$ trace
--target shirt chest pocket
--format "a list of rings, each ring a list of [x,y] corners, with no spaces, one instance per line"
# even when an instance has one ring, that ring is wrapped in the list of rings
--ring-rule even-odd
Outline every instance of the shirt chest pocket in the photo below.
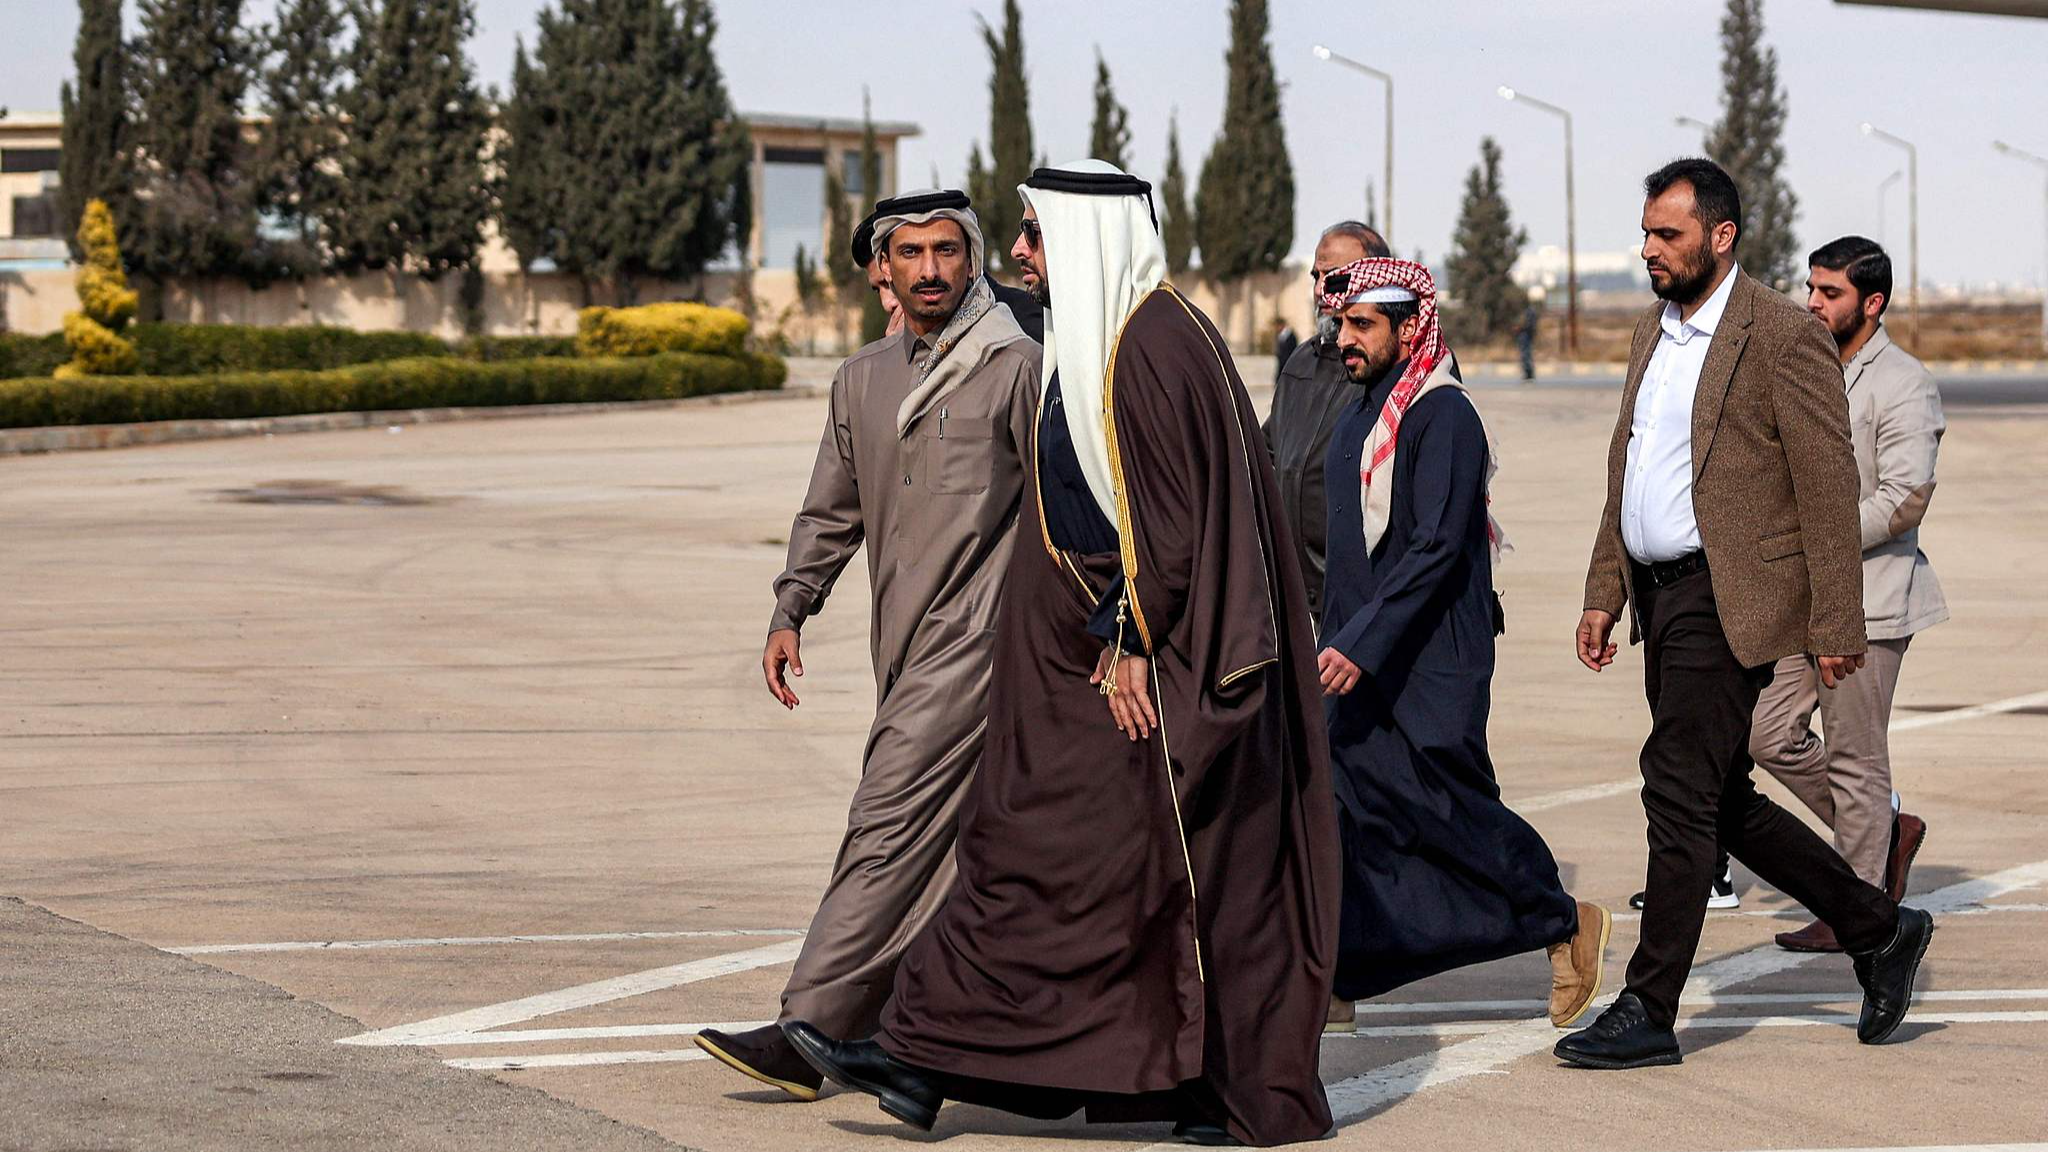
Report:
[[[992,481],[994,420],[988,417],[961,417],[948,415],[929,419],[925,433],[926,484],[931,493],[972,495],[986,492]]]

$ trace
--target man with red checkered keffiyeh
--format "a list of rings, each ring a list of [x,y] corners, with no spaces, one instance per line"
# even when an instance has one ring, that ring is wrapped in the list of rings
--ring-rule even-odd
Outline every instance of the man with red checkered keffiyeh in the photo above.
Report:
[[[1426,267],[1397,259],[1367,258],[1334,270],[1324,280],[1320,304],[1340,321],[1337,345],[1359,399],[1341,412],[1325,465],[1329,481],[1326,576],[1318,662],[1327,708],[1346,872],[1332,1028],[1350,1019],[1352,1003],[1442,971],[1542,948],[1554,967],[1550,1017],[1560,1028],[1578,1020],[1598,994],[1610,917],[1603,908],[1575,901],[1562,887],[1554,858],[1538,833],[1502,803],[1485,742],[1495,637],[1503,622],[1491,575],[1505,542],[1488,509],[1495,453],[1439,328],[1435,285]]]

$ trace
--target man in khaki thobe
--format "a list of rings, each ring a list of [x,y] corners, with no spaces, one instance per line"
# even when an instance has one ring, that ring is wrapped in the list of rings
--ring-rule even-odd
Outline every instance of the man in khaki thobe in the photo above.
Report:
[[[1015,527],[1038,400],[1041,354],[984,279],[983,239],[964,193],[916,192],[878,205],[873,242],[904,309],[904,330],[865,346],[841,366],[831,386],[830,412],[807,495],[791,531],[787,568],[774,584],[776,602],[762,663],[769,691],[788,709],[799,704],[784,671],[801,676],[800,631],[821,610],[839,575],[865,541],[873,593],[871,638],[878,703],[838,860],[782,999],[780,1018],[822,1021],[838,1035],[866,1036],[877,1029],[900,954],[937,909],[952,883],[957,805],[982,755],[995,618]],[[778,1026],[733,1034],[705,1030],[696,1044],[735,1069],[804,1100],[815,1099],[821,1078],[790,1046]]]
[[[1926,823],[1910,813],[1896,813],[1887,731],[1903,656],[1915,632],[1947,619],[1945,600],[1927,558],[1918,548],[1918,531],[1935,487],[1935,464],[1944,421],[1937,384],[1922,364],[1891,341],[1881,319],[1892,289],[1891,261],[1879,244],[1851,235],[1825,245],[1810,256],[1808,309],[1829,325],[1844,368],[1858,476],[1864,615],[1869,645],[1866,671],[1830,687],[1823,686],[1809,656],[1791,656],[1779,661],[1756,709],[1751,738],[1751,757],[1786,786],[1833,830],[1835,847],[1861,879],[1903,899],[1911,862],[1925,838]],[[1839,952],[1842,948],[1828,924],[1820,920],[1775,939],[1792,951]],[[1821,715],[1824,737],[1809,726],[1816,709]]]

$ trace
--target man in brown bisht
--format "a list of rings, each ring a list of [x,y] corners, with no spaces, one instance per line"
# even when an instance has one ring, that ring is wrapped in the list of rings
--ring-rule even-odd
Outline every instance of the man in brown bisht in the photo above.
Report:
[[[984,280],[983,240],[964,193],[913,193],[880,205],[873,240],[903,306],[905,330],[867,345],[844,363],[833,380],[829,416],[805,501],[791,530],[787,569],[775,582],[776,605],[762,662],[769,690],[788,709],[798,706],[784,669],[802,675],[799,634],[865,541],[874,596],[871,640],[878,702],[838,859],[782,999],[781,1019],[802,1018],[857,1036],[875,1030],[903,950],[935,912],[953,880],[953,845],[959,802],[982,754],[996,610],[1012,546],[1037,395],[1040,354]],[[718,1060],[801,1100],[815,1099],[822,1080],[772,1024],[735,1034],[706,1029],[695,1042]]]
[[[1046,308],[1046,377],[1026,498],[1000,616],[984,760],[961,811],[955,890],[905,955],[878,1035],[848,1042],[814,1021],[784,1025],[802,1054],[835,1082],[879,1096],[885,1112],[928,1130],[947,1097],[1049,1119],[1086,1107],[1090,1121],[1172,1120],[1200,1140],[1268,1145],[1320,1138],[1332,1127],[1317,1056],[1332,975],[1340,887],[1334,802],[1304,586],[1254,412],[1215,326],[1168,285],[1147,184],[1097,160],[1037,171],[1020,190],[1028,208],[1014,256]]]

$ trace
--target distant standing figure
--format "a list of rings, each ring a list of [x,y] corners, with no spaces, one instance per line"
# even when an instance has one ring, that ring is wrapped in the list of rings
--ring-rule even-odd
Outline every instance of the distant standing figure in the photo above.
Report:
[[[1289,359],[1300,344],[1300,340],[1283,318],[1276,318],[1274,322],[1275,326],[1274,348],[1276,361],[1276,381],[1279,373],[1284,371]]]
[[[1515,334],[1520,360],[1522,379],[1526,382],[1534,380],[1534,344],[1541,317],[1541,309],[1533,297],[1526,307]]]

